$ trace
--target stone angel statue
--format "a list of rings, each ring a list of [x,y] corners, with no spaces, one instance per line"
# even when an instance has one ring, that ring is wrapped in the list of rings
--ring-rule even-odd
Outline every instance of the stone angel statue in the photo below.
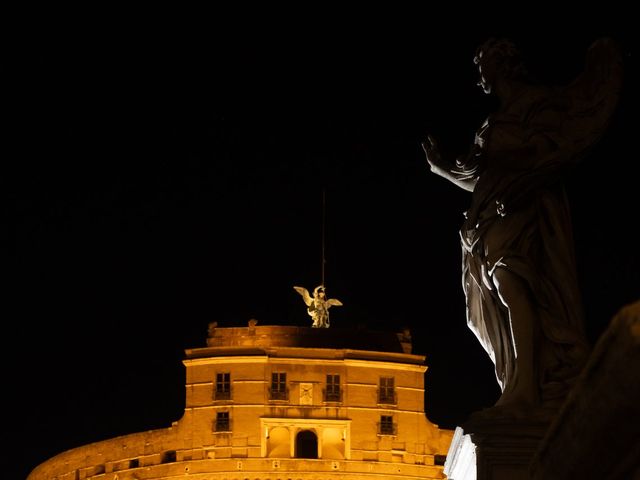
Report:
[[[327,299],[324,285],[320,285],[315,288],[313,292],[313,296],[311,296],[306,288],[298,286],[293,287],[303,298],[304,301],[307,306],[307,313],[312,317],[313,321],[312,327],[317,328],[328,328],[330,324],[328,311],[331,306],[343,306],[342,302],[336,299]]]
[[[587,155],[606,129],[616,106],[622,85],[622,56],[614,41],[605,38],[594,41],[587,53],[584,71],[566,86],[546,86],[531,81],[519,49],[509,39],[490,39],[479,48],[474,61],[478,67],[479,83],[485,93],[494,94],[501,100],[500,106],[480,127],[468,152],[454,160],[443,157],[434,138],[429,135],[423,145],[431,171],[472,194],[460,231],[462,254],[462,283],[466,299],[467,323],[494,363],[497,380],[503,392],[496,407],[551,407],[559,405],[582,369],[589,351],[584,331],[582,309],[577,279],[569,206],[563,185],[566,175]]]

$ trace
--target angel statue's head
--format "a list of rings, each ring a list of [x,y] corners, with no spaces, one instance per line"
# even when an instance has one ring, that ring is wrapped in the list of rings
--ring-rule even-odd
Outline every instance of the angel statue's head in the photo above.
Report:
[[[527,70],[522,60],[522,56],[520,51],[511,40],[503,39],[490,38],[477,49],[474,58],[474,62],[478,67],[480,75],[480,79],[478,85],[482,87],[485,93],[491,93],[495,83],[498,78],[514,80],[524,80],[527,76]]]
[[[325,295],[325,287],[321,285],[314,289],[314,297],[319,296],[324,297]]]

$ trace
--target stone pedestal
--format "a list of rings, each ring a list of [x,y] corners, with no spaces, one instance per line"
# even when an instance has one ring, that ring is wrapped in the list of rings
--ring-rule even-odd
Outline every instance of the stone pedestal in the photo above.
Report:
[[[569,480],[582,479],[623,480],[640,479],[640,429],[637,424],[640,414],[640,301],[623,308],[615,317],[596,345],[584,369],[566,400],[557,412],[543,410],[514,412],[493,408],[474,414],[468,422],[456,429],[447,457],[444,470],[449,480]]]
[[[461,427],[457,427],[454,434],[447,456],[444,467],[444,472],[449,479],[453,479],[476,480],[476,446],[472,441],[470,435],[464,433],[464,431]]]
[[[549,411],[533,412],[529,411],[509,412],[495,408],[474,414],[470,420],[456,430],[447,458],[444,471],[450,480],[530,480],[529,465],[550,423]]]

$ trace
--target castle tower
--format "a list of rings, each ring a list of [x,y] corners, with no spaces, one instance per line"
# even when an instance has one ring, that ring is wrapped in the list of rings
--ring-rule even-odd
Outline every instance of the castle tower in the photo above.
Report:
[[[440,429],[426,419],[424,408],[425,356],[411,354],[410,335],[368,331],[279,326],[258,326],[251,320],[246,328],[218,328],[211,323],[206,347],[186,350],[186,405],[183,417],[169,428],[131,434],[84,446],[59,454],[35,468],[27,480],[105,480],[189,478],[200,479],[378,479],[383,477],[403,479],[445,479],[442,465],[452,437],[452,431]]]

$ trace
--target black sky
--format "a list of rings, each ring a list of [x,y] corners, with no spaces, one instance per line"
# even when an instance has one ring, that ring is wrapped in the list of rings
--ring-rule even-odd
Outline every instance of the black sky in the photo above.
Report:
[[[416,352],[427,355],[426,410],[431,421],[451,429],[473,411],[494,404],[498,394],[490,361],[465,325],[457,230],[470,197],[428,171],[419,143],[429,131],[449,154],[462,152],[495,102],[480,92],[472,59],[476,46],[490,36],[510,36],[521,46],[540,79],[564,84],[579,73],[587,46],[599,36],[610,35],[620,42],[627,62],[624,95],[605,137],[568,180],[588,337],[594,343],[618,308],[640,297],[640,261],[634,232],[638,217],[638,165],[629,89],[637,78],[624,13],[583,22],[556,21],[535,28],[519,20],[463,28],[419,21],[409,12],[396,19],[362,19],[266,23],[262,28],[218,18],[208,26],[174,22],[118,21],[31,29],[11,45],[17,65],[8,71],[17,84],[11,95],[18,107],[6,132],[13,147],[3,163],[9,245],[5,334],[8,434],[17,448],[3,451],[19,478],[53,454],[93,441],[142,430],[165,427],[180,417],[184,406],[183,349],[204,346],[208,321],[236,327],[255,317],[262,324],[310,325],[294,284],[312,288],[320,282],[322,190],[326,189],[326,281],[329,295],[343,300],[344,307],[331,310],[333,326],[353,326],[363,323],[375,329],[412,328]]]

